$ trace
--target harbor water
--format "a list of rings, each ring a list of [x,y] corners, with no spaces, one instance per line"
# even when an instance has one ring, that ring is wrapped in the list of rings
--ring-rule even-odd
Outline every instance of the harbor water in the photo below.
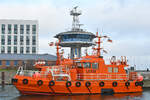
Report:
[[[34,96],[23,96],[19,94],[19,93],[13,85],[7,85],[3,87],[1,85],[0,88],[0,100],[150,100],[150,88],[144,88],[142,93],[133,93],[117,94],[110,95],[106,94],[108,95],[104,94],[106,95],[102,94],[104,95],[99,94],[95,95],[82,95],[66,96],[36,96],[38,95]]]

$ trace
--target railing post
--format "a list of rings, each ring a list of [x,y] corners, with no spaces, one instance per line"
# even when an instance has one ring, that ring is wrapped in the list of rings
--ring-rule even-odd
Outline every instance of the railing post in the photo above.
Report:
[[[3,71],[1,74],[2,78],[1,76],[2,81],[1,82],[2,86],[6,85],[5,84],[5,73]]]

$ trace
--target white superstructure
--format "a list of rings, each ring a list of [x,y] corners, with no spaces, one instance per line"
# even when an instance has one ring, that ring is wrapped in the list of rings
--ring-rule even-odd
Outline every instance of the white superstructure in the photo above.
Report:
[[[0,53],[4,53],[19,54],[34,54],[38,53],[38,22],[37,20],[13,20],[1,19],[0,22]]]

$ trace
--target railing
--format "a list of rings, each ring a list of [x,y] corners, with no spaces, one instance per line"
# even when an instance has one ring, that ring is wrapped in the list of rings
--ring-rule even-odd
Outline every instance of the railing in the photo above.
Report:
[[[17,71],[16,75],[25,76],[27,76],[35,78],[50,78],[50,77],[54,80],[63,80],[65,76],[66,78],[66,80],[71,80],[71,78],[69,73],[70,72],[66,70],[62,70],[62,68],[50,68],[52,69],[48,68],[47,71],[42,71],[28,70],[23,70],[23,67],[19,67],[18,71]]]
[[[80,80],[129,80],[129,75],[127,74],[77,74],[77,79]],[[133,75],[132,78],[132,79],[136,80],[137,79],[137,75]]]

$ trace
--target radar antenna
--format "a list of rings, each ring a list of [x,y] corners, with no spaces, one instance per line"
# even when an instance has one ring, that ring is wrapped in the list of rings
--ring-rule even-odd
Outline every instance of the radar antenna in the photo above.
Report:
[[[72,29],[72,31],[80,31],[80,29],[81,31],[80,26],[84,24],[80,24],[78,16],[82,14],[81,11],[77,11],[78,6],[77,6],[75,7],[70,11],[70,15],[73,16]]]

